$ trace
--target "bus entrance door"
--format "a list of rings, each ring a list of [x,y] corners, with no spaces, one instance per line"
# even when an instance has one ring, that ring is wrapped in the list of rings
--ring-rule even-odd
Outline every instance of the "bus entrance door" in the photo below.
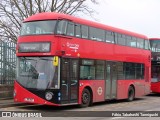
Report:
[[[74,59],[62,58],[61,63],[62,63],[61,66],[61,103],[64,104],[73,103],[77,103],[78,101],[78,59]]]
[[[106,83],[104,84],[106,84],[105,99],[115,99],[116,98],[117,90],[117,75],[116,66],[116,62],[110,62],[108,61],[106,65]]]

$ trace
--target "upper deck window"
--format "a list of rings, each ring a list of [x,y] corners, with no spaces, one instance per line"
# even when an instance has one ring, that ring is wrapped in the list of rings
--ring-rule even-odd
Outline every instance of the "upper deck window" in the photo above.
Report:
[[[81,37],[81,25],[79,24],[75,24],[75,36],[77,37]]]
[[[82,25],[81,26],[82,38],[88,39],[88,26]]]
[[[149,42],[148,40],[145,40],[145,49],[148,49],[146,50],[150,49]]]
[[[144,40],[139,38],[137,40],[137,48],[142,48],[143,50],[144,46]]]
[[[70,22],[66,20],[60,20],[58,23],[57,30],[57,34],[65,35],[70,36],[74,36],[74,23],[72,22]]]
[[[90,31],[89,37],[90,35],[89,39],[94,40],[100,41],[104,41],[105,35],[105,31],[97,28],[91,27],[89,27],[89,31],[90,29],[89,33]]]
[[[74,23],[70,22],[68,22],[67,29],[67,35],[70,36],[74,36]]]
[[[57,30],[57,34],[60,34],[65,35],[67,30],[67,21],[66,20],[62,20],[58,22]]]
[[[136,47],[137,47],[137,39],[135,37],[127,36],[126,37],[126,42],[127,46]]]
[[[125,35],[119,34],[116,35],[117,39],[117,43],[121,45],[125,45],[126,44],[125,41],[126,37],[125,39]]]
[[[114,43],[114,33],[109,31],[106,31],[106,38],[105,36],[106,42],[110,43]]]
[[[23,35],[33,35],[48,34],[54,34],[55,24],[56,26],[56,20],[48,20],[46,21],[38,21],[26,22],[22,24],[20,35],[22,36]]]

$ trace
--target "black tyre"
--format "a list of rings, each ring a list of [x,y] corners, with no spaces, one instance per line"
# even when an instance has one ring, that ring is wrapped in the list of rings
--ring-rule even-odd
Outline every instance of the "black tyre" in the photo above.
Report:
[[[89,90],[85,88],[82,93],[81,100],[80,108],[81,107],[88,107],[90,105],[91,101],[91,94]]]
[[[134,100],[135,96],[135,91],[133,87],[131,85],[128,90],[128,97],[127,101],[129,101],[129,102]]]

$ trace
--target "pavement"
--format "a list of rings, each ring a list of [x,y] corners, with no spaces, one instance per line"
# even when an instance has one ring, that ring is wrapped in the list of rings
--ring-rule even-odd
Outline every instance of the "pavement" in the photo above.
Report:
[[[0,99],[0,108],[11,107],[17,105],[22,103],[15,103],[13,99],[12,98],[9,98],[5,99]]]

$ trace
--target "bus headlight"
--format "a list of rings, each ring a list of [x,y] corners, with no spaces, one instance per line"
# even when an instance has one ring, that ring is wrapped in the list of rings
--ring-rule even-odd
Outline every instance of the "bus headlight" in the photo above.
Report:
[[[51,92],[47,92],[45,95],[46,100],[51,100],[53,97],[53,93]]]

